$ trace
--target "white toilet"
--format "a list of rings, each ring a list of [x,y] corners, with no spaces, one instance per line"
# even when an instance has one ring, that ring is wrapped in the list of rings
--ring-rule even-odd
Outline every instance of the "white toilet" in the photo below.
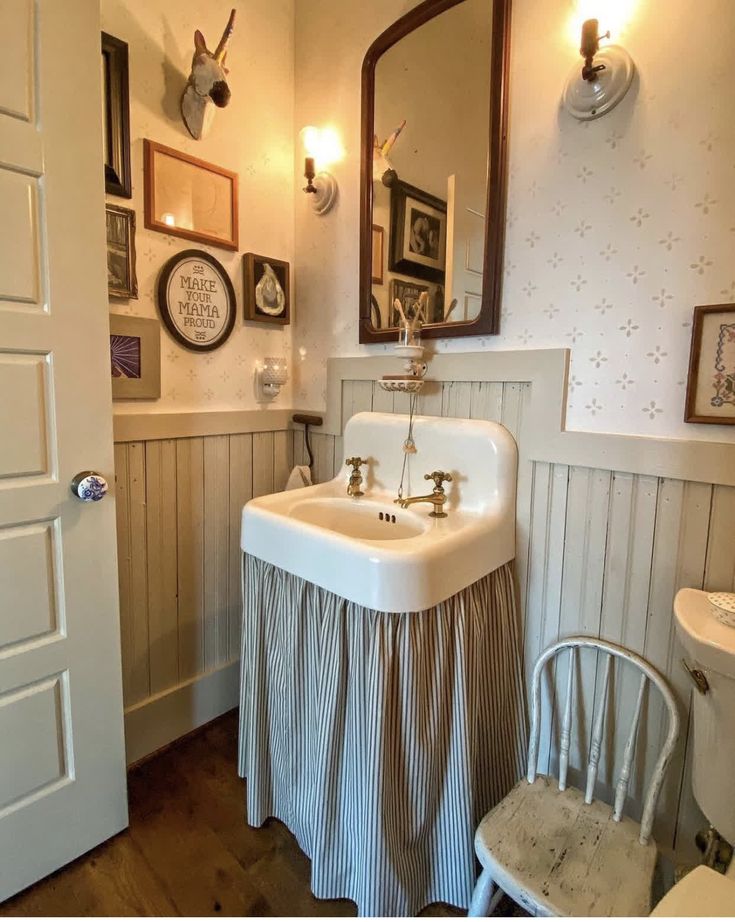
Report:
[[[735,627],[720,620],[705,591],[682,589],[677,595],[674,604],[677,633],[685,652],[685,662],[695,687],[693,698],[693,762],[692,779],[694,796],[700,808],[719,834],[731,844],[735,843]],[[724,876],[706,867],[698,867],[667,893],[652,914],[656,916],[712,916],[735,915],[735,858]]]

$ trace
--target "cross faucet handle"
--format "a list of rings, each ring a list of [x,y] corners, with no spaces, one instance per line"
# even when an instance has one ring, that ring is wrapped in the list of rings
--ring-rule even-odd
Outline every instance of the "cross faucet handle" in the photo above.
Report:
[[[448,482],[452,482],[453,479],[451,474],[440,471],[436,471],[424,475],[424,480],[434,480],[435,485],[435,489],[439,490],[443,492],[443,483]]]
[[[359,468],[364,465],[367,465],[367,460],[356,456],[351,458],[346,459],[346,466],[351,466],[355,473],[359,472]]]

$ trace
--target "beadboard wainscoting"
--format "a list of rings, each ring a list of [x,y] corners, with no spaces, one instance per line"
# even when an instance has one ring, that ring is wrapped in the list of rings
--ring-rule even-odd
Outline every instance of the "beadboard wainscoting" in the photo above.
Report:
[[[690,719],[692,688],[681,665],[682,651],[674,635],[673,597],[680,586],[735,589],[735,548],[731,524],[735,518],[735,445],[701,440],[670,440],[565,431],[564,420],[569,355],[567,350],[529,350],[517,352],[444,354],[431,357],[428,382],[419,398],[418,413],[500,421],[515,435],[519,448],[517,578],[522,610],[527,681],[536,656],[547,644],[572,633],[585,633],[621,643],[645,656],[667,677],[677,694],[682,720],[681,735],[660,803],[653,834],[664,852],[680,861],[695,858],[694,834],[704,823],[691,791],[692,729]],[[245,500],[282,488],[293,463],[307,463],[302,428],[289,426],[290,409],[245,413],[165,414],[115,418],[126,727],[129,759],[135,760],[236,704],[240,608],[239,522]],[[347,484],[341,436],[345,422],[358,411],[408,412],[408,397],[382,392],[375,380],[400,368],[400,358],[381,356],[329,360],[325,426],[311,429],[315,481],[343,475]],[[601,675],[581,690],[582,717],[572,736],[570,778],[586,764],[592,734],[589,719],[593,697],[601,694]],[[600,760],[598,787],[603,794],[611,788],[612,736],[616,714],[630,703],[624,678],[613,677],[614,707],[610,712]],[[652,755],[660,743],[661,724],[652,699],[642,722],[635,760],[644,781],[650,776]],[[554,768],[558,758],[558,722],[547,713],[542,729],[542,763]],[[630,812],[638,813],[641,784],[630,788]],[[552,677],[548,698],[553,703],[564,675]]]
[[[229,414],[203,414],[198,422],[183,414],[178,422],[170,417],[116,420],[115,466],[121,630],[127,757],[130,764],[237,705],[241,607],[239,534],[242,506],[252,497],[283,489],[292,463],[292,438],[286,430],[217,432],[223,428],[248,428],[264,424],[253,414],[244,424]],[[215,434],[119,441],[122,436],[160,432],[203,431]]]
[[[706,823],[693,798],[691,783],[692,729],[690,719],[692,686],[681,664],[683,653],[674,634],[673,599],[679,587],[735,589],[735,542],[732,537],[735,514],[735,445],[564,432],[567,357],[564,349],[483,355],[436,356],[431,362],[428,382],[418,399],[418,414],[487,419],[505,424],[519,443],[517,578],[522,605],[527,688],[534,661],[546,646],[569,634],[584,633],[620,643],[643,655],[669,679],[681,707],[681,734],[660,802],[653,834],[664,853],[678,861],[698,860],[693,835]],[[315,480],[329,479],[344,468],[340,434],[347,419],[360,410],[407,413],[408,397],[383,392],[374,379],[396,370],[397,359],[379,357],[330,361],[326,430],[312,434]],[[629,792],[628,813],[640,816],[642,792],[662,742],[659,703],[652,697],[642,723],[636,752],[637,780]],[[611,685],[612,700],[599,763],[597,793],[612,801],[614,755],[619,769],[621,740],[612,741],[616,713],[630,712],[632,692],[621,674]],[[581,718],[573,733],[569,777],[577,784],[590,756],[592,704],[601,693],[602,677],[593,672],[595,680],[580,690]],[[542,729],[542,765],[554,770],[558,760],[557,686],[567,679],[563,675],[551,683]],[[293,455],[296,463],[305,463],[302,431],[293,431]]]

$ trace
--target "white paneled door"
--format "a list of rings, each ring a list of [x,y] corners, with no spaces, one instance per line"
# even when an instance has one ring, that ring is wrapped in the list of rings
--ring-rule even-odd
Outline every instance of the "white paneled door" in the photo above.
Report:
[[[70,483],[77,472],[94,469],[113,481],[113,462],[102,165],[99,10],[97,0],[1,0],[0,23],[3,45],[0,69],[0,902],[127,826],[113,498],[85,504],[71,495]]]

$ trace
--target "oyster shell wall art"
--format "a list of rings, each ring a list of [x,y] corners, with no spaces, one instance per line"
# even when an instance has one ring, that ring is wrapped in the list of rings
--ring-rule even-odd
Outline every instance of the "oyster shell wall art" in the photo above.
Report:
[[[243,257],[243,283],[245,319],[265,323],[286,324],[290,323],[290,268],[288,263],[282,260],[249,253]]]

